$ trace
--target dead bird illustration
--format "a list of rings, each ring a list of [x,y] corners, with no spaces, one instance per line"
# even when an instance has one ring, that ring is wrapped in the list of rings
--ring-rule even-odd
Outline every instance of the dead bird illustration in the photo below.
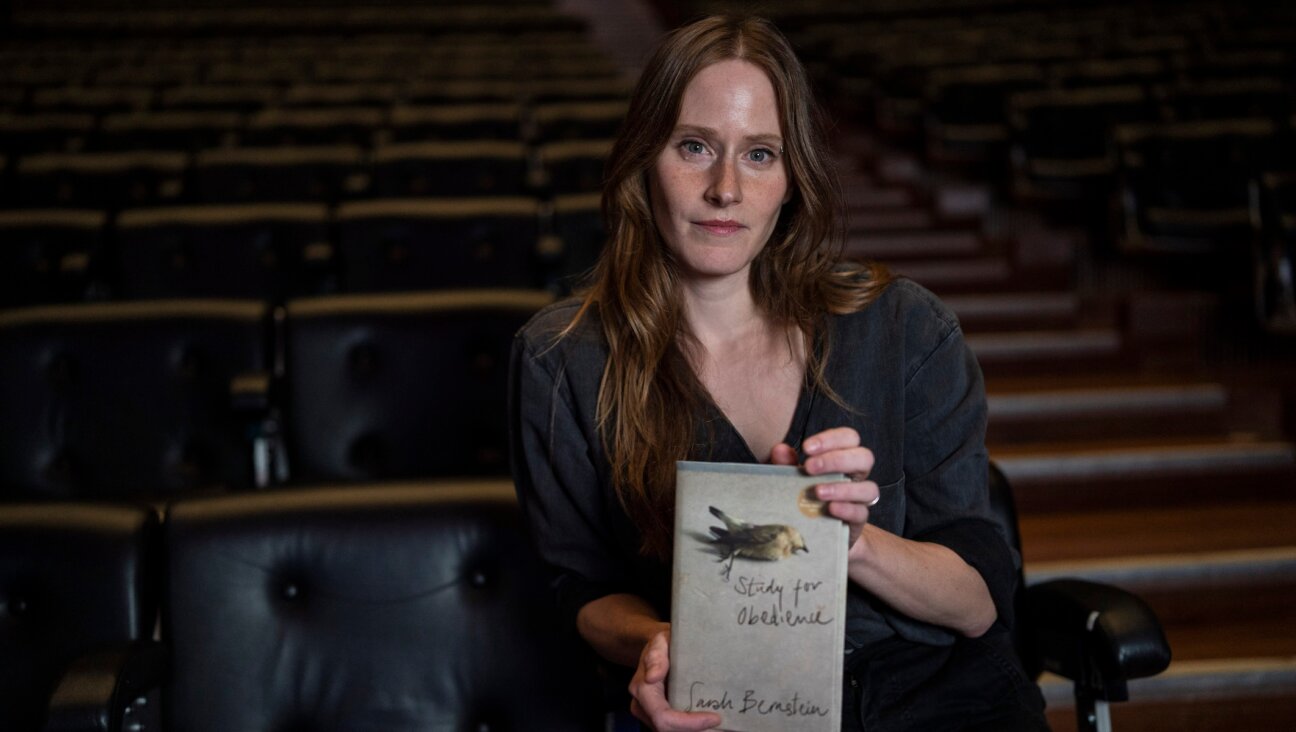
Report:
[[[721,575],[728,581],[735,557],[741,557],[765,561],[775,561],[792,555],[797,551],[808,552],[803,537],[795,528],[782,524],[767,524],[755,525],[732,518],[716,507],[709,505],[709,511],[724,523],[724,527],[710,527],[712,544],[716,546],[720,555],[719,561],[729,561]]]

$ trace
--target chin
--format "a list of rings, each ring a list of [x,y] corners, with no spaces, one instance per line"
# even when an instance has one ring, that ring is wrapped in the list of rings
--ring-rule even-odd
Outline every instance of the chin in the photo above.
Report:
[[[702,262],[686,261],[681,268],[681,273],[685,278],[694,279],[721,279],[734,276],[746,276],[749,270],[750,262],[746,259],[741,262],[726,262],[706,261]]]

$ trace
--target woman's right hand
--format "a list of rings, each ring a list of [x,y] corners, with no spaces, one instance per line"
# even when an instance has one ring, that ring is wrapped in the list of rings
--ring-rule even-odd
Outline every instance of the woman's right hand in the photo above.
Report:
[[[629,685],[629,691],[632,697],[631,713],[655,732],[693,732],[717,727],[721,721],[719,715],[708,712],[685,712],[674,710],[666,700],[665,681],[669,668],[669,648],[670,632],[669,628],[653,635],[642,651],[636,671]]]

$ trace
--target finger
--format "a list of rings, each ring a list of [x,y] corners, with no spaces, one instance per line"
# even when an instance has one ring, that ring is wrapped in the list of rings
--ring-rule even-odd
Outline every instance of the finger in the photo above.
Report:
[[[708,712],[703,713],[695,712],[682,712],[671,709],[653,716],[652,725],[659,731],[698,732],[716,727],[722,722],[718,714]]]
[[[876,506],[882,490],[871,479],[859,482],[833,483],[821,483],[815,487],[815,497],[822,501],[851,501],[869,506]]]
[[[849,524],[864,525],[867,521],[870,513],[867,505],[853,502],[833,501],[826,505],[828,514]]]
[[[660,633],[652,638],[645,649],[643,657],[644,673],[643,680],[651,685],[663,682],[669,670],[669,658],[668,643],[664,634]]]
[[[857,431],[848,427],[839,427],[822,431],[804,440],[802,446],[807,456],[816,455],[833,450],[856,447],[861,444],[860,437]]]
[[[846,473],[853,478],[865,478],[872,469],[874,464],[874,455],[868,448],[858,447],[837,449],[808,458],[805,465],[806,471],[811,474],[818,474],[832,472]]]
[[[770,459],[770,464],[783,465],[795,465],[798,461],[798,456],[795,450],[790,446],[785,443],[779,443],[772,448]]]
[[[649,724],[653,729],[663,732],[678,730],[685,732],[708,729],[719,725],[721,720],[717,714],[698,712],[683,712],[673,709],[668,702],[661,684],[639,686],[632,688],[631,712],[639,719]]]

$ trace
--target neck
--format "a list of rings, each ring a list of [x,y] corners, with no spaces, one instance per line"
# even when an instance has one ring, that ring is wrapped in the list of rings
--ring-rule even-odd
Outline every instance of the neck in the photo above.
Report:
[[[684,282],[682,289],[686,319],[693,336],[705,347],[746,337],[758,330],[764,330],[768,324],[767,319],[760,311],[753,298],[744,272],[741,276],[733,276],[721,279]]]

